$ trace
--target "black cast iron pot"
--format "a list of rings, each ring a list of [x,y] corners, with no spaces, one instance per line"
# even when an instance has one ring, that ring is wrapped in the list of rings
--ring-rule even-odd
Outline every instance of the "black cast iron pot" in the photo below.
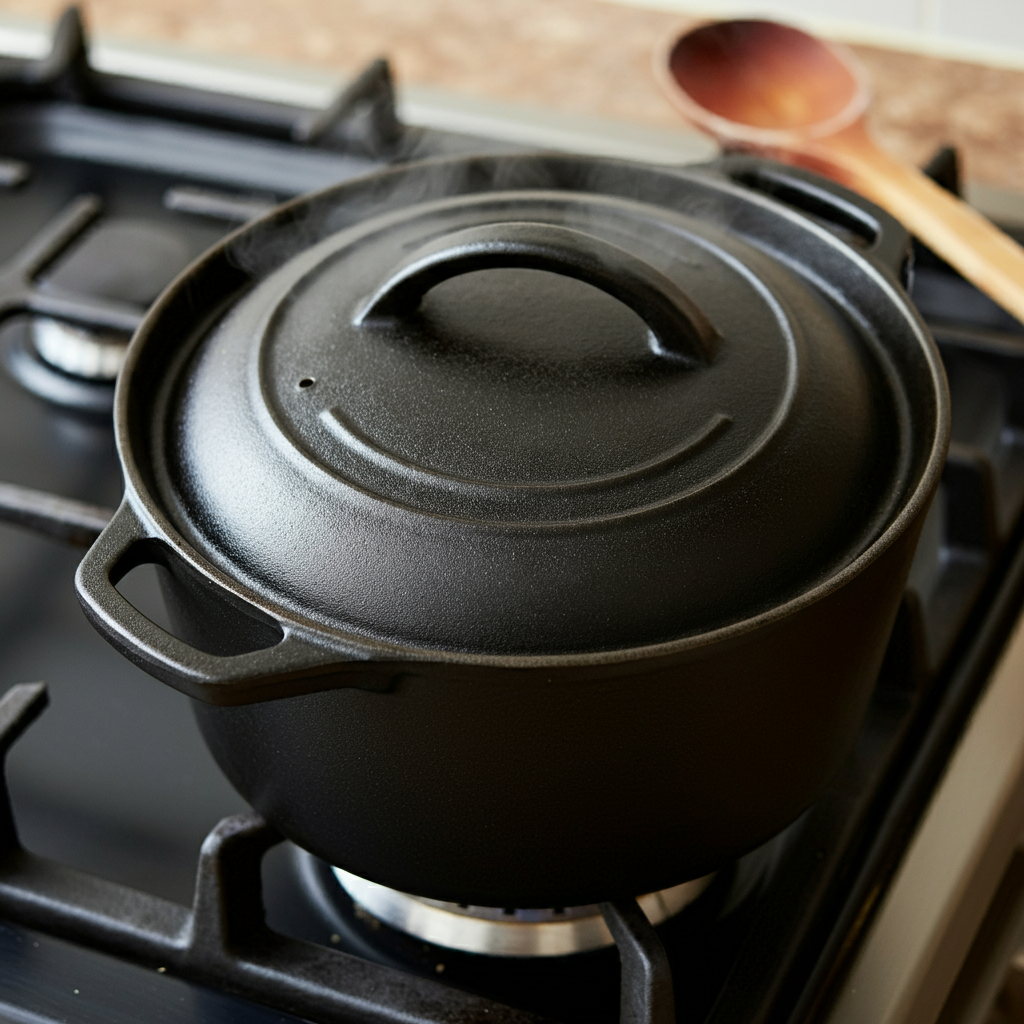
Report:
[[[123,506],[81,564],[76,584],[87,613],[106,638],[144,669],[193,697],[206,742],[237,789],[286,836],[334,865],[400,890],[467,904],[525,907],[582,904],[659,889],[702,874],[777,833],[811,802],[852,743],[886,645],[924,515],[939,478],[949,430],[946,386],[936,349],[898,282],[908,237],[879,210],[809,175],[743,157],[677,171],[549,154],[444,160],[398,167],[291,203],[210,250],[168,289],[135,336],[116,394],[117,438],[127,484]],[[160,564],[177,636],[166,634],[121,598],[114,584],[142,562]]]

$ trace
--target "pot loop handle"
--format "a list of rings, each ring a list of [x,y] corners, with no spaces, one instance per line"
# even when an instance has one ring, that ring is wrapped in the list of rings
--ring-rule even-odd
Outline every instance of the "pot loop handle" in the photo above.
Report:
[[[158,557],[135,557],[135,551],[155,542],[127,497],[80,564],[75,577],[76,592],[88,618],[112,645],[143,670],[189,696],[203,702],[223,706],[247,704],[346,686],[376,690],[388,689],[394,670],[387,670],[387,678],[379,678],[369,663],[355,651],[327,645],[293,626],[274,622],[281,636],[277,644],[234,655],[216,655],[196,648],[150,621],[118,592],[115,585],[136,565],[161,562]],[[246,604],[220,588],[225,600]],[[251,608],[249,612],[267,616]]]
[[[721,336],[705,314],[678,284],[652,265],[614,243],[573,228],[538,222],[497,222],[460,230],[435,238],[411,254],[361,308],[354,321],[361,326],[379,319],[412,315],[429,289],[452,277],[479,270],[497,268],[526,268],[550,271],[591,284],[627,305],[647,324],[657,340],[658,354],[674,356],[690,364],[708,364],[714,356]]]

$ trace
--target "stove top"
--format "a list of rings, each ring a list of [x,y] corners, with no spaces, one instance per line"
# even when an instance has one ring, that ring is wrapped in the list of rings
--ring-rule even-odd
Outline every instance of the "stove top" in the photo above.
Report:
[[[891,644],[857,747],[818,803],[779,837],[714,876],[646,900],[652,929],[633,904],[524,911],[432,905],[337,872],[275,836],[229,788],[198,735],[187,699],[135,669],[92,630],[78,607],[72,583],[78,559],[120,498],[121,480],[110,421],[114,379],[130,332],[166,282],[231,229],[292,196],[415,156],[522,148],[519,142],[402,124],[386,62],[377,61],[322,110],[95,71],[77,14],[62,18],[48,57],[0,59],[0,521],[0,747],[7,755],[10,814],[0,804],[0,1018],[39,1021],[517,1021],[804,1022],[828,1008],[1018,616],[1024,592],[1024,328],[918,245],[912,295],[932,326],[948,371],[953,403],[953,441],[939,497],[929,517]],[[164,616],[155,578],[140,566],[118,588],[155,622]],[[958,189],[955,154],[945,150],[928,170],[941,184]]]

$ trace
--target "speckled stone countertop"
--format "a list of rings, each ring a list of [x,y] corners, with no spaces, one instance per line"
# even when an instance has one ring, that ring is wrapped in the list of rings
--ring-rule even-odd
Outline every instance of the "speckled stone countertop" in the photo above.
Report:
[[[378,54],[389,55],[399,81],[441,88],[464,95],[530,104],[570,113],[597,115],[657,126],[674,127],[679,119],[659,91],[650,72],[652,52],[682,20],[675,14],[594,0],[81,0],[91,30],[122,39],[177,44],[193,51],[300,63],[350,75]],[[1024,73],[866,47],[854,48],[873,78],[876,96],[871,118],[879,140],[896,155],[920,163],[943,142],[959,146],[969,180],[1024,191]],[[0,0],[0,12],[43,20],[56,18],[65,0]]]

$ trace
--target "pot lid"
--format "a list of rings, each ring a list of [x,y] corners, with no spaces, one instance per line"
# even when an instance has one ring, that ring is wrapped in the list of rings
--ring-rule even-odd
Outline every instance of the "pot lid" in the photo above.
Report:
[[[223,252],[255,282],[197,329],[151,409],[159,502],[188,544],[261,601],[336,629],[398,644],[486,654],[563,654],[652,644],[700,633],[753,616],[821,583],[864,551],[892,519],[911,483],[909,401],[892,348],[921,341],[914,315],[876,267],[814,224],[719,178],[568,158],[536,157],[414,165],[335,189],[241,232]]]

